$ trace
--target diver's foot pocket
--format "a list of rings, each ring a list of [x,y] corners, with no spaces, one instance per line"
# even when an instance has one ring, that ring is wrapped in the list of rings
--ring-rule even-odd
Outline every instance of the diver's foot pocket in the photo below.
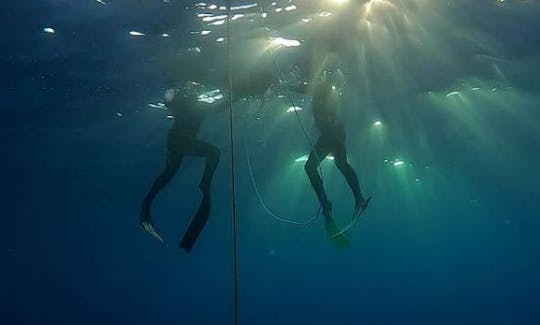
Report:
[[[366,199],[365,199],[355,206],[355,209],[353,214],[353,218],[354,218],[360,215],[368,206],[371,200],[371,196]]]
[[[141,218],[141,224],[145,232],[146,232],[156,239],[162,243],[164,243],[164,241],[163,239],[157,231],[150,218],[148,217],[144,217],[146,218]]]

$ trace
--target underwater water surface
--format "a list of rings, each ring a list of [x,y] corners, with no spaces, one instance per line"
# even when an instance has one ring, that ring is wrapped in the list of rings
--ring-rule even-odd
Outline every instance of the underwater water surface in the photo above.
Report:
[[[2,280],[1,324],[536,324],[540,322],[540,172],[537,167],[540,156],[540,2],[529,0],[444,1],[426,0],[322,0],[230,1],[230,16],[224,1],[137,0],[40,0],[29,2],[5,0],[0,13],[1,116],[0,122],[2,181]],[[340,71],[338,112],[345,130],[348,159],[358,176],[363,193],[373,198],[355,226],[346,233],[347,244],[329,238],[304,165],[318,134],[312,114],[312,94],[301,90],[319,77],[327,64]],[[144,232],[139,222],[142,201],[166,160],[168,131],[174,119],[164,97],[167,90],[197,81],[196,98],[209,101],[198,137],[218,147],[221,154],[211,187],[212,203],[209,220],[189,254],[177,246],[202,198],[198,187],[205,160],[186,156],[175,178],[157,196],[152,207],[153,220],[164,239],[164,244]],[[320,166],[336,224],[343,229],[350,221],[355,202],[346,181],[329,157]]]

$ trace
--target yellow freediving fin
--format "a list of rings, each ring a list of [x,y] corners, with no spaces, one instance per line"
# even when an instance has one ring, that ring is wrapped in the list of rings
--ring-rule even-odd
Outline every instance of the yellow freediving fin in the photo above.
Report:
[[[347,248],[349,245],[349,241],[346,236],[342,232],[335,223],[332,217],[325,217],[325,227],[328,237],[332,239],[336,245],[340,248]]]

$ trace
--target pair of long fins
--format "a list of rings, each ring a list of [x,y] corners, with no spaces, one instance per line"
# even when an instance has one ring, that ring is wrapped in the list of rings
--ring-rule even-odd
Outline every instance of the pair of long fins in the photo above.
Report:
[[[202,230],[205,226],[208,220],[210,212],[211,205],[210,194],[205,192],[202,199],[198,209],[183,237],[180,242],[179,247],[183,249],[189,253],[193,247],[198,237]],[[158,240],[163,243],[164,241],[153,225],[152,223],[143,223],[143,227],[145,231]]]
[[[193,218],[181,241],[179,246],[187,252],[190,252],[198,237],[208,220],[211,206],[210,193],[204,194],[197,212]],[[338,246],[345,247],[348,245],[348,238],[344,235],[355,226],[363,212],[367,207],[372,197],[368,197],[362,206],[353,216],[348,225],[341,229],[334,222],[333,218],[329,217],[325,217],[325,228],[328,235],[331,239],[335,241]],[[157,239],[163,242],[163,240],[152,225],[147,228],[145,225],[145,230]]]
[[[353,228],[359,220],[359,218],[366,209],[372,197],[368,197],[364,202],[359,210],[354,213],[350,222],[342,229],[339,228],[332,217],[325,217],[325,227],[327,234],[330,239],[334,240],[338,247],[347,247],[349,242],[345,234]]]

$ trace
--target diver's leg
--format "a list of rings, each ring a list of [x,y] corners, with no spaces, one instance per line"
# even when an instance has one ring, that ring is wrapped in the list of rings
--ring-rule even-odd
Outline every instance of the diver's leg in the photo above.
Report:
[[[174,176],[178,170],[182,161],[183,156],[178,152],[173,152],[169,150],[167,153],[166,165],[164,170],[155,180],[150,190],[143,200],[141,210],[140,221],[145,230],[160,241],[163,241],[155,229],[151,219],[151,206],[153,201],[157,195],[168,183]]]
[[[193,140],[190,144],[186,150],[186,154],[198,157],[202,157],[206,158],[204,173],[202,177],[200,182],[199,187],[204,194],[208,194],[210,192],[210,188],[213,177],[219,161],[220,153],[219,149],[215,146],[209,143],[203,141],[197,140]]]
[[[167,155],[166,164],[165,168],[161,174],[156,178],[150,190],[143,200],[142,209],[142,215],[149,215],[151,205],[154,199],[157,195],[168,183],[174,176],[178,170],[184,156],[177,154],[176,155],[168,151]]]
[[[189,226],[181,240],[179,246],[187,252],[190,252],[199,235],[205,226],[209,217],[211,208],[211,204],[210,187],[215,170],[219,161],[220,152],[218,148],[208,143],[198,140],[192,140],[186,148],[186,154],[192,155],[198,157],[205,157],[206,159],[204,173],[201,179],[199,186],[203,194],[203,196],[198,209]]]
[[[345,178],[348,184],[352,191],[355,201],[355,213],[359,212],[363,205],[365,200],[362,194],[359,184],[358,178],[356,172],[348,162],[347,157],[344,138],[339,140],[340,141],[336,141],[335,147],[333,148],[334,160],[336,166],[340,171]]]
[[[304,168],[309,178],[311,184],[321,205],[323,209],[323,213],[325,216],[329,216],[331,212],[331,202],[329,201],[325,192],[322,180],[317,169],[323,159],[327,156],[328,152],[324,147],[325,147],[320,137],[313,151],[312,150],[306,163]]]

